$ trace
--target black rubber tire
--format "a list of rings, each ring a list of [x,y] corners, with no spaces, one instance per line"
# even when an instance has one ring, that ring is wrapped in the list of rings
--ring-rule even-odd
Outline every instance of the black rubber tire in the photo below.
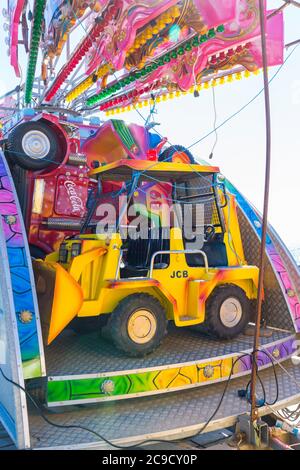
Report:
[[[117,348],[123,351],[130,357],[142,357],[152,352],[159,347],[163,339],[167,333],[167,319],[165,310],[156,298],[148,294],[132,294],[121,301],[112,313],[109,320],[108,325],[110,332],[110,337]],[[154,336],[148,343],[140,344],[133,341],[129,336],[127,330],[128,321],[131,315],[137,310],[142,309],[143,308],[150,310],[156,319],[156,331]]]
[[[62,161],[59,140],[53,129],[45,123],[41,122],[25,122],[13,129],[9,135],[7,144],[8,156],[11,162],[14,163],[27,170],[38,171],[46,168],[55,163],[59,163]],[[50,144],[49,152],[43,158],[39,159],[33,158],[26,154],[22,145],[22,140],[28,131],[36,130],[46,135]]]
[[[196,162],[192,154],[188,149],[183,146],[179,145],[173,145],[175,146],[171,146],[165,150],[159,155],[158,160],[159,161],[163,161],[172,162],[172,156],[176,153],[180,152],[184,152],[188,158],[190,164],[195,164]]]
[[[206,317],[204,325],[208,332],[219,339],[231,339],[242,333],[248,325],[250,317],[250,302],[243,290],[237,286],[230,284],[217,286],[209,297],[206,303]],[[229,297],[234,297],[239,301],[242,307],[242,315],[238,324],[230,328],[223,324],[220,315],[221,304]]]

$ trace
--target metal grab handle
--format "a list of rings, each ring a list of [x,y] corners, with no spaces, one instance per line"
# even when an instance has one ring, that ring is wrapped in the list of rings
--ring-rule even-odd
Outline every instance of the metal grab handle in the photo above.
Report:
[[[119,280],[120,275],[120,271],[122,259],[124,252],[128,251],[128,249],[119,249],[120,251],[119,255],[118,260],[115,276],[115,280]]]
[[[218,183],[219,186],[222,190],[225,201],[223,204],[218,207],[222,208],[225,208],[228,204],[228,198],[226,190],[226,187],[224,183]]]
[[[150,267],[149,278],[153,277],[152,276],[153,271],[154,267],[154,261],[156,256],[160,254],[200,254],[202,255],[204,260],[205,268],[206,273],[208,273],[209,266],[208,265],[208,260],[207,256],[205,252],[201,250],[195,250],[189,249],[191,250],[166,250],[158,251],[153,254],[151,258]]]

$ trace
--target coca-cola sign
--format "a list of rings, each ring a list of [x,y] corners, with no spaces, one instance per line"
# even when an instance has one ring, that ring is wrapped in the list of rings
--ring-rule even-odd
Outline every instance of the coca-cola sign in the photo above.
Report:
[[[82,212],[84,209],[83,201],[82,200],[78,194],[75,182],[70,180],[66,180],[64,183],[64,188],[65,186],[72,208],[73,212]]]

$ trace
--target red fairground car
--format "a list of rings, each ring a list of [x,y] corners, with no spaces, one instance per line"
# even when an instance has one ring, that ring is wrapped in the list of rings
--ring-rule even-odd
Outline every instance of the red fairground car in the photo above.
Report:
[[[41,257],[57,248],[64,239],[79,233],[86,217],[89,198],[97,189],[95,181],[89,177],[90,169],[107,163],[125,158],[175,161],[194,162],[193,158],[187,150],[180,146],[170,147],[162,151],[167,139],[162,139],[156,134],[150,132],[144,127],[132,124],[128,125],[119,120],[111,120],[102,125],[94,120],[87,124],[75,113],[64,110],[51,109],[51,113],[43,110],[29,110],[16,118],[16,122],[12,121],[9,129],[4,129],[4,139],[2,140],[17,190],[27,230],[32,257]],[[111,182],[104,185],[100,190],[104,193],[120,189],[123,184]],[[152,195],[159,185],[154,183],[147,188]]]

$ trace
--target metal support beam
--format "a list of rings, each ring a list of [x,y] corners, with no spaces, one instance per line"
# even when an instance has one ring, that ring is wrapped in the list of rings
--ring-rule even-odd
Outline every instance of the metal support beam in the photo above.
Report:
[[[267,233],[269,198],[270,179],[271,159],[271,121],[270,102],[267,53],[266,32],[264,12],[264,0],[259,0],[260,16],[261,39],[263,62],[264,90],[265,102],[266,132],[266,148],[265,171],[264,203],[262,223],[262,229],[260,253],[259,272],[258,293],[255,330],[252,361],[251,388],[251,420],[254,427],[258,416],[256,400],[257,366],[256,365],[257,353],[260,343],[260,330],[262,315],[263,283],[265,268],[265,262],[266,258],[265,251]]]

